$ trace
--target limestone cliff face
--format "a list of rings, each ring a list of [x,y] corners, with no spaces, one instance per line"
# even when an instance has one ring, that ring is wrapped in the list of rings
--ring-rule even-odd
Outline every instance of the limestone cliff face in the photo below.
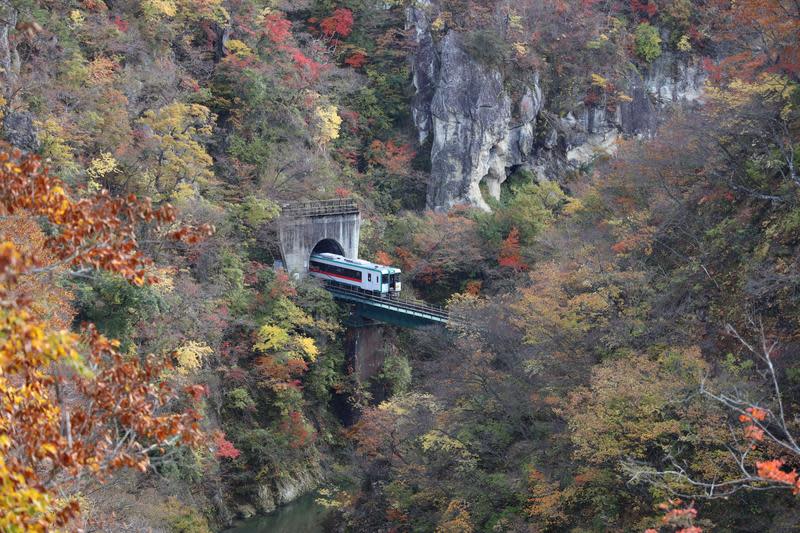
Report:
[[[428,208],[444,211],[459,203],[489,210],[484,193],[499,199],[501,185],[512,170],[526,167],[539,179],[556,179],[565,169],[578,167],[589,162],[599,154],[614,152],[619,135],[652,135],[665,109],[672,102],[699,100],[705,78],[699,69],[668,54],[655,61],[645,73],[630,73],[625,92],[633,99],[616,107],[613,113],[607,112],[603,101],[592,107],[579,102],[569,107],[574,110],[562,118],[546,112],[538,75],[532,75],[521,94],[515,99],[510,96],[501,73],[471,57],[459,33],[450,31],[437,41],[432,36],[428,2],[420,2],[407,10],[407,24],[417,44],[411,62],[415,94],[412,103],[412,114],[421,146],[430,141],[431,172],[427,197]],[[548,120],[539,120],[545,114]]]
[[[524,164],[533,150],[534,123],[543,103],[537,77],[531,78],[529,86],[517,102],[513,102],[505,89],[502,74],[478,62],[468,54],[458,33],[451,31],[437,44],[432,40],[429,21],[423,7],[415,7],[408,10],[409,25],[415,32],[417,47],[412,62],[413,82],[415,90],[412,113],[421,145],[430,137],[432,170],[427,199],[428,207],[439,210],[445,210],[460,202],[487,209],[479,184],[484,183],[490,195],[499,197],[500,186],[506,178],[508,167]]]

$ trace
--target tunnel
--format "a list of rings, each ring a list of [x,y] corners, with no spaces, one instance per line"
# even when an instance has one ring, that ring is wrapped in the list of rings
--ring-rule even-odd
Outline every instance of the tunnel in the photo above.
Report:
[[[330,253],[345,256],[343,248],[337,241],[333,239],[328,238],[320,241],[315,245],[312,251],[312,255],[320,253]]]

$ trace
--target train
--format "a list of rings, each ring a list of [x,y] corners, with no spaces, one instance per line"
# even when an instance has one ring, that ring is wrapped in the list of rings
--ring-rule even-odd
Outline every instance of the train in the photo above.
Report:
[[[310,256],[309,267],[309,272],[311,276],[385,297],[394,297],[399,295],[402,285],[400,278],[401,270],[390,266],[380,265],[361,259],[352,259],[332,253],[316,253]]]

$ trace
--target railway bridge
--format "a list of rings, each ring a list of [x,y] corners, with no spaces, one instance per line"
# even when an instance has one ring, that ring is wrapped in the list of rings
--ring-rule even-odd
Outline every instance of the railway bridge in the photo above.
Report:
[[[310,256],[315,253],[335,253],[355,260],[358,256],[361,219],[357,203],[352,199],[336,199],[323,201],[293,203],[284,205],[278,224],[282,258],[287,271],[297,279],[307,276]],[[325,287],[336,300],[351,305],[351,326],[358,327],[381,323],[412,328],[433,325],[443,325],[454,320],[446,309],[421,302],[403,298],[387,298],[374,295],[370,292],[328,282]]]

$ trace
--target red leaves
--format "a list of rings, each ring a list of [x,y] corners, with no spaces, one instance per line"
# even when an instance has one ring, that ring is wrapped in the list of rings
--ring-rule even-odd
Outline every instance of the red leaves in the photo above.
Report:
[[[235,459],[239,457],[241,453],[231,442],[227,440],[224,432],[217,432],[214,437],[214,444],[216,448],[216,452],[215,453],[216,457],[221,458]]]
[[[290,50],[292,60],[299,75],[309,81],[314,81],[318,79],[323,65],[307,57],[303,52],[295,48]]]
[[[290,438],[290,446],[293,448],[299,448],[307,445],[314,441],[315,435],[313,431],[306,422],[301,412],[297,411],[291,411],[287,417],[280,424],[280,431]]]
[[[747,411],[753,419],[760,421],[764,421],[767,417],[768,412],[764,410],[757,407],[750,407],[745,410]],[[744,416],[745,415],[740,415],[740,422]]]
[[[389,173],[397,175],[403,175],[408,173],[410,169],[410,164],[415,155],[414,151],[410,144],[406,143],[402,144],[397,143],[393,140],[390,140],[385,143],[379,140],[375,140],[370,144],[369,151],[369,159],[370,163],[379,165],[384,167]]]
[[[207,396],[209,392],[207,386],[203,385],[195,384],[196,385],[191,385],[184,388],[184,392],[188,395],[192,397],[195,402],[200,401],[203,397]]]
[[[755,407],[749,407],[746,409],[747,415],[740,415],[738,418],[741,423],[747,424],[744,428],[745,438],[756,441],[762,441],[765,433],[756,423],[765,421],[768,415],[768,411]]]
[[[800,9],[795,5],[777,0],[760,0],[744,2],[712,2],[705,8],[707,23],[717,41],[726,41],[741,52],[725,57],[719,66],[731,77],[743,79],[754,79],[764,73],[773,73],[783,75],[796,82],[800,79],[800,46],[797,36],[800,31]],[[751,46],[752,35],[758,35],[763,41],[759,47]],[[718,78],[714,70],[710,70],[712,81]]]
[[[366,64],[367,58],[366,54],[360,52],[356,52],[345,59],[344,63],[354,68],[361,68]]]
[[[630,2],[631,8],[634,13],[638,15],[643,15],[651,19],[658,12],[658,7],[654,0],[631,0]]]
[[[517,228],[513,227],[501,247],[498,260],[500,266],[511,268],[518,271],[526,270],[527,266],[522,260],[520,252],[519,236],[519,232]]]
[[[129,27],[129,23],[121,18],[119,15],[113,15],[110,17],[110,21],[120,32],[124,33],[128,31]]]
[[[392,258],[387,252],[383,251],[378,251],[375,255],[374,259],[377,264],[384,265],[390,265],[394,264],[394,260]]]
[[[341,38],[346,38],[352,31],[354,21],[352,11],[345,8],[339,8],[334,11],[332,15],[324,19],[320,23],[320,28],[325,37],[332,38],[336,37]]]
[[[273,43],[279,45],[283,44],[288,40],[291,35],[291,22],[285,19],[282,13],[278,12],[272,12],[265,17],[264,22],[265,36]]]
[[[270,285],[269,292],[269,298],[276,299],[282,296],[288,297],[295,296],[297,293],[296,289],[292,283],[288,274],[285,270],[277,270],[275,273],[275,278]]]

